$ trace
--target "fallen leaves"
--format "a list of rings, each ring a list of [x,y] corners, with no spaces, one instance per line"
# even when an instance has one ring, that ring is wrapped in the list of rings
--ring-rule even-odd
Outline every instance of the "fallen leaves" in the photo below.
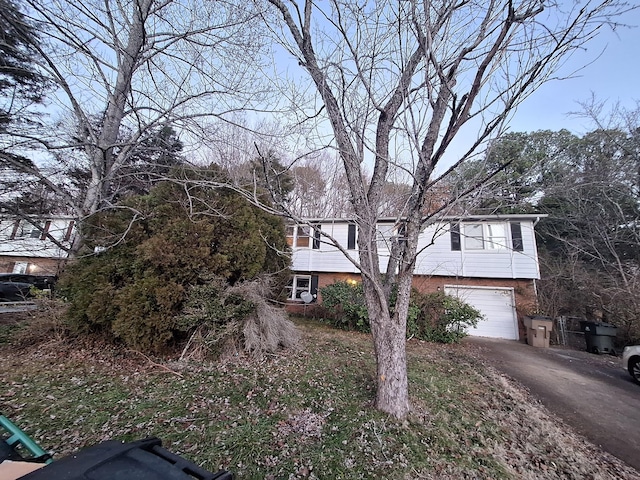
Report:
[[[479,363],[461,346],[437,345],[412,340],[408,346],[409,370],[413,413],[407,421],[397,422],[372,410],[376,376],[369,336],[306,324],[302,328],[305,339],[303,350],[257,362],[241,356],[223,363],[174,362],[122,352],[107,346],[84,344],[78,348],[70,344],[20,350],[0,349],[0,409],[57,458],[85,446],[110,438],[129,440],[158,435],[169,449],[211,470],[230,469],[240,478],[304,479],[309,478],[576,478],[638,478],[638,473],[595,448],[552,418],[519,387]]]

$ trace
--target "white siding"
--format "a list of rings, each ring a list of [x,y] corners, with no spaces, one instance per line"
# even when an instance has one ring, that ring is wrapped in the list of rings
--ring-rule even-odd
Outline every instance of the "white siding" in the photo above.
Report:
[[[320,248],[313,250],[311,241],[309,247],[299,248],[293,249],[292,270],[299,272],[335,272],[356,273],[359,271],[345,256],[342,252],[325,237],[321,237]],[[329,235],[346,250],[347,246],[348,230],[348,223],[323,223],[321,226],[321,231]],[[357,261],[358,255],[357,250],[347,250]]]
[[[465,251],[463,242],[462,251],[452,251],[449,227],[449,222],[428,226],[420,236],[418,248],[420,252],[416,264],[415,273],[419,275],[500,278],[512,278],[535,279],[539,278],[539,271],[533,224],[532,220],[520,220],[523,240],[523,252],[516,252],[511,249],[493,250],[479,250]],[[346,258],[342,252],[323,237],[320,249],[304,248],[294,249],[292,269],[296,271],[357,273],[355,266]],[[394,232],[393,223],[380,224],[377,242],[380,259],[380,271],[385,271],[389,258],[388,240]],[[322,224],[322,231],[328,233],[332,238],[346,249],[348,232],[348,222],[329,222]],[[358,260],[358,250],[349,250],[348,253]],[[501,220],[508,224],[510,220]]]
[[[65,250],[49,239],[31,238],[29,235],[20,237],[11,238],[14,228],[15,220],[9,219],[5,219],[0,222],[0,255],[18,256],[40,258],[66,258],[67,254]],[[46,220],[51,222],[47,233],[56,240],[66,247],[70,246],[70,241],[63,240],[67,234],[71,219],[65,218],[53,218],[55,219]]]

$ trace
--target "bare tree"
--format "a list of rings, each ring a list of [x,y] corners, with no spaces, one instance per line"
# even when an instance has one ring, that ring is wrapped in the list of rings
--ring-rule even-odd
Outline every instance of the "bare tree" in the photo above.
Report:
[[[4,168],[12,170],[16,177],[34,178],[58,195],[79,220],[111,205],[113,187],[139,144],[149,137],[149,133],[171,126],[187,137],[202,130],[202,120],[213,117],[222,118],[229,113],[246,107],[263,93],[254,81],[253,69],[244,68],[243,62],[260,50],[261,44],[255,23],[248,22],[253,14],[231,2],[188,3],[168,0],[85,1],[81,2],[26,0],[31,12],[31,22],[40,26],[40,42],[30,46],[37,52],[39,68],[57,87],[51,110],[61,112],[40,131],[11,137],[14,148],[22,150],[40,148],[41,152],[19,159],[5,155],[1,158]],[[75,169],[87,172],[86,187],[80,193],[65,181],[58,181],[47,172],[66,173]]]
[[[640,126],[638,122],[639,107],[629,110],[616,105],[608,115],[603,112],[603,103],[591,102],[585,105],[585,113],[596,125],[597,129],[584,135],[579,141],[569,161],[556,170],[558,175],[546,183],[539,205],[540,210],[551,215],[541,223],[539,231],[543,238],[542,265],[544,270],[554,273],[540,282],[541,301],[553,313],[554,308],[561,313],[592,317],[617,324],[624,339],[628,341],[637,339],[640,334],[640,296],[637,289],[640,284],[640,169]],[[554,287],[556,278],[574,287],[559,299]]]
[[[410,409],[407,380],[405,342],[407,314],[419,233],[430,217],[423,215],[425,200],[435,181],[431,176],[456,139],[472,138],[451,170],[479,150],[483,143],[498,131],[516,106],[543,82],[549,80],[563,60],[595,35],[599,28],[629,7],[616,1],[584,2],[543,2],[539,0],[492,0],[487,2],[442,0],[434,2],[403,1],[357,2],[333,0],[327,2],[268,0],[273,8],[266,21],[286,51],[296,59],[314,85],[316,96],[307,103],[297,103],[299,121],[320,121],[319,126],[332,129],[332,144],[342,160],[358,229],[359,258],[350,258],[361,272],[377,362],[377,408],[396,417],[405,417]],[[375,228],[383,205],[385,184],[400,171],[410,177],[411,193],[401,214],[406,230],[406,241],[394,243],[386,274],[380,274]],[[388,306],[393,284],[397,286],[397,302],[394,312]],[[373,165],[370,178],[362,173],[364,164]]]

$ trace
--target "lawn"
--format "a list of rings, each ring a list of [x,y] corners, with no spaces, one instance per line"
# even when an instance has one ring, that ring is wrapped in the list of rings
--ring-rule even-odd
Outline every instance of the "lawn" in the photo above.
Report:
[[[471,345],[440,345],[411,340],[408,345],[409,370],[413,413],[406,421],[397,421],[373,410],[375,370],[369,336],[332,330],[320,324],[298,320],[304,341],[299,350],[255,361],[238,356],[221,363],[188,363],[148,358],[133,352],[88,342],[80,344],[56,337],[37,345],[15,346],[5,325],[0,341],[0,410],[58,458],[106,439],[134,440],[153,435],[161,438],[165,447],[211,470],[228,469],[239,478],[273,479],[448,478],[595,478],[638,478],[638,473],[586,442],[549,415],[518,386],[480,362]]]

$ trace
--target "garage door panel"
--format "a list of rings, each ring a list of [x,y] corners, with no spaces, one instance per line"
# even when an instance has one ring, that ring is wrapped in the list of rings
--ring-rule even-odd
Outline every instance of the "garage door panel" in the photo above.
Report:
[[[448,294],[453,295],[479,310],[485,317],[479,321],[477,327],[468,329],[469,335],[518,340],[518,333],[513,292],[513,288],[491,288],[456,286],[447,286],[444,291]]]

